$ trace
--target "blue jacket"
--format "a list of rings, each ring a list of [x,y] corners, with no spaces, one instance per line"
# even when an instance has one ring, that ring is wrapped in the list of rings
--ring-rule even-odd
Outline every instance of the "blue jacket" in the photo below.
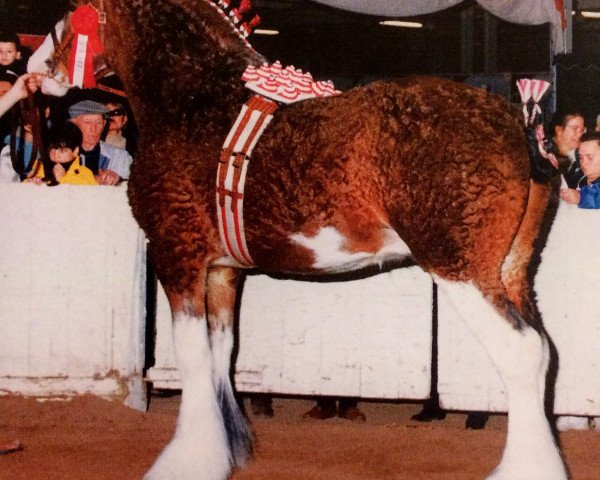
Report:
[[[582,186],[580,189],[580,195],[579,208],[594,209],[600,209],[600,177],[591,184]]]
[[[100,148],[99,169],[108,169],[113,171],[118,174],[121,178],[126,180],[129,179],[130,169],[132,158],[130,154],[124,149],[118,148],[104,142],[100,141]],[[82,154],[82,164],[85,165],[85,156]]]

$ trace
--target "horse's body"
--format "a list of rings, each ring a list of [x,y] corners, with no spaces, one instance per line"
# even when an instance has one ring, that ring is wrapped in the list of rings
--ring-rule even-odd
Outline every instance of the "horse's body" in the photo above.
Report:
[[[411,257],[435,278],[489,353],[506,385],[509,401],[508,441],[501,463],[489,478],[500,480],[565,480],[567,475],[544,414],[544,385],[549,349],[528,284],[527,270],[550,194],[550,187],[530,181],[530,165],[519,118],[504,101],[481,90],[435,78],[417,78],[396,83],[377,83],[328,98],[309,100],[280,108],[254,150],[247,175],[244,202],[244,220],[248,248],[258,267],[272,272],[333,273]],[[229,376],[234,305],[240,271],[230,261],[219,237],[215,197],[217,165],[224,139],[248,94],[239,78],[247,65],[259,65],[263,58],[245,46],[214,8],[202,0],[104,0],[107,17],[105,40],[107,58],[122,79],[141,131],[140,148],[131,170],[129,196],[134,215],[146,233],[153,262],[168,297],[173,312],[175,349],[183,387],[181,410],[175,436],[145,478],[150,479],[225,479],[235,465],[244,464],[250,448],[250,432],[235,402]]]

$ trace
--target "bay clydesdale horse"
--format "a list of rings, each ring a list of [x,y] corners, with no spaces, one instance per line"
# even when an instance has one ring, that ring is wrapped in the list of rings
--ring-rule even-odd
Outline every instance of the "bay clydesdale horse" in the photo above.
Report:
[[[107,20],[102,32],[107,63],[120,75],[140,129],[139,151],[133,164],[128,189],[132,212],[149,239],[149,252],[172,309],[175,349],[183,390],[176,432],[145,478],[222,480],[247,460],[251,447],[251,432],[236,402],[229,374],[236,289],[244,267],[256,267],[265,271],[304,274],[336,273],[411,257],[435,279],[483,345],[505,382],[509,406],[508,436],[502,458],[489,480],[565,480],[568,475],[544,412],[544,389],[550,345],[535,306],[528,270],[551,194],[550,181],[534,181],[520,118],[504,100],[479,89],[432,77],[375,83],[335,95],[279,106],[253,149],[250,161],[242,155],[238,160],[245,165],[243,201],[243,244],[250,262],[229,253],[220,233],[227,212],[242,210],[226,180],[218,178],[218,164],[236,156],[235,150],[221,156],[230,130],[250,94],[241,78],[248,66],[259,68],[265,60],[244,39],[243,13],[232,11],[228,1],[220,0],[220,8],[206,0],[105,0],[79,3],[103,9]],[[30,62],[30,70],[39,69],[39,60],[51,57],[52,42]]]

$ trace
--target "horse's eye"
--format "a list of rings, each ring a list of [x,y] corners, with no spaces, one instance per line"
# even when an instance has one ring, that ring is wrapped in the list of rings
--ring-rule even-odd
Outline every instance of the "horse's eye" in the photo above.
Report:
[[[52,72],[54,72],[56,65],[53,59],[47,59],[45,62],[47,66],[50,70]]]

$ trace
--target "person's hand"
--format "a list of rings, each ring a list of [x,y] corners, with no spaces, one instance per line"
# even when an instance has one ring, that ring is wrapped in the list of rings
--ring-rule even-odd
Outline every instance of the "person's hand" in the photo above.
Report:
[[[580,198],[580,193],[578,190],[572,189],[561,189],[560,194],[560,198],[567,203],[572,204],[579,204]]]
[[[31,73],[29,78],[27,79],[26,83],[28,90],[32,93],[36,91],[40,88],[42,83],[44,79],[47,75],[43,73],[39,73],[38,72],[34,73]]]
[[[35,92],[39,87],[43,78],[43,75],[35,73],[25,74],[19,77],[16,81],[12,88],[17,92],[18,96],[22,99],[27,97],[30,92]]]
[[[56,180],[56,181],[60,183],[61,179],[65,176],[66,172],[65,168],[60,164],[58,163],[54,165],[53,169],[53,173]]]
[[[108,185],[113,186],[118,184],[121,180],[118,174],[111,170],[99,170],[98,175],[94,176],[100,185]]]
[[[41,178],[37,177],[33,177],[29,179],[30,182],[34,184],[39,186],[40,185],[46,185],[45,182],[43,182]]]

